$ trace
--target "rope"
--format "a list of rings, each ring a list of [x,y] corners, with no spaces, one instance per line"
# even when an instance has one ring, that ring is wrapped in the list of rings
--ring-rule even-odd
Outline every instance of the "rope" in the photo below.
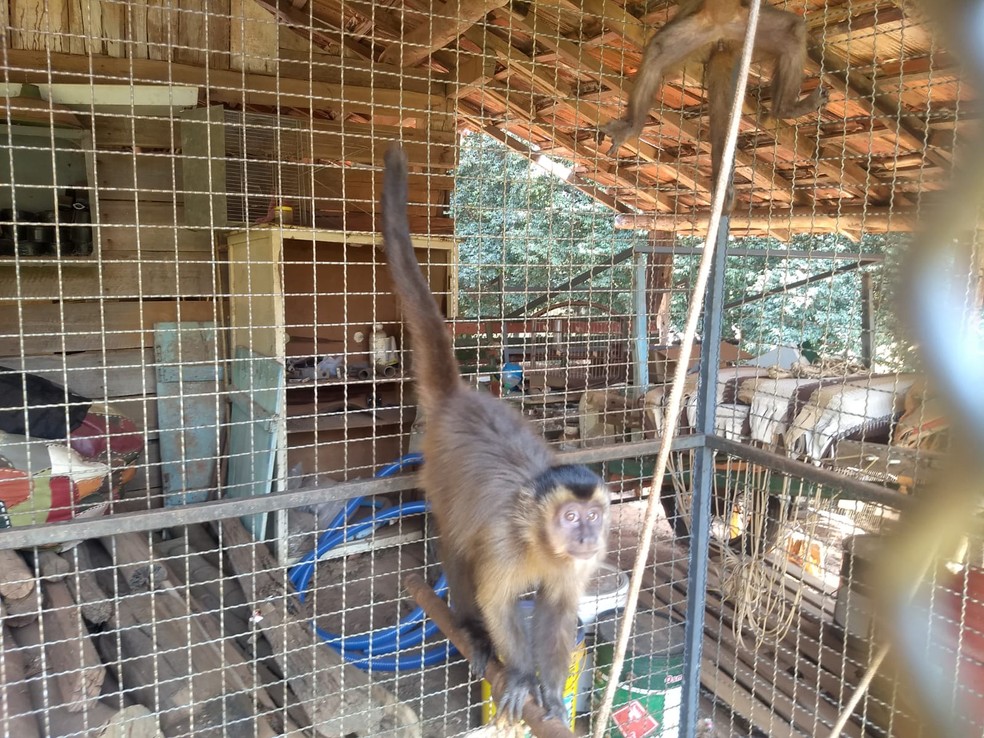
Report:
[[[710,218],[701,260],[694,286],[680,351],[680,356],[689,356],[692,350],[702,303],[697,297],[705,293],[713,260],[729,177],[732,170],[740,118],[759,15],[760,0],[753,0],[749,5],[748,23],[740,61],[737,86],[731,107],[728,131],[714,192]],[[609,680],[596,717],[593,738],[603,738],[611,714],[613,701],[623,667],[641,588],[643,571],[648,560],[654,534],[660,495],[652,493],[649,498],[640,544],[632,571],[629,592],[614,651]],[[668,405],[667,418],[675,418],[679,415],[688,365],[684,360],[676,364]],[[676,423],[671,423],[664,430],[653,479],[653,490],[659,489],[669,458],[672,440],[676,434]],[[702,593],[690,592],[689,597],[702,596]],[[699,653],[690,654],[692,658],[699,658]]]

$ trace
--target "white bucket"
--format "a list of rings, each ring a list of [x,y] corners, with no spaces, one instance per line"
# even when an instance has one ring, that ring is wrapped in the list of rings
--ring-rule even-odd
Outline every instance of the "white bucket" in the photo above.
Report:
[[[585,660],[578,683],[575,704],[575,712],[582,713],[590,711],[593,685],[593,676],[595,628],[600,615],[619,609],[623,609],[627,600],[629,585],[629,579],[626,574],[610,564],[602,563],[589,581],[578,607],[578,617],[584,628],[587,651]]]

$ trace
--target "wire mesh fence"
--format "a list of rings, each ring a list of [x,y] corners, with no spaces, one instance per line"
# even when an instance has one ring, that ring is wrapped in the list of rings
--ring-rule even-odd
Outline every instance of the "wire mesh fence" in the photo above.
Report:
[[[612,148],[609,123],[623,116],[652,33],[695,12],[748,13],[722,2],[362,2],[348,0],[0,2],[0,725],[7,736],[523,736],[529,728],[495,725],[490,687],[408,592],[407,577],[416,574],[447,599],[437,532],[416,481],[426,420],[417,409],[413,352],[379,237],[382,154],[397,141],[409,157],[409,219],[415,253],[450,331],[464,382],[518,410],[565,462],[586,464],[606,479],[613,507],[607,558],[583,595],[565,700],[576,736],[936,735],[932,707],[954,715],[957,734],[980,735],[984,724],[983,559],[979,530],[959,530],[940,552],[917,605],[891,611],[878,596],[878,556],[918,502],[931,501],[959,443],[945,389],[903,328],[901,264],[926,213],[952,196],[953,167],[977,140],[976,96],[928,13],[892,0],[764,3],[803,24],[807,40],[760,38],[734,153],[734,193],[707,309],[688,355],[685,324],[712,211],[716,99],[707,48],[737,52],[741,38],[680,35],[693,49],[665,69],[640,134]],[[819,108],[792,119],[775,119],[772,56],[802,52],[803,96],[825,89]],[[978,230],[959,236],[974,255],[957,269],[972,336],[981,307]],[[920,655],[935,692],[913,677],[913,662],[880,653],[897,626]],[[637,552],[649,544],[635,616],[622,623]],[[613,675],[621,628],[631,627],[624,670]],[[671,411],[676,367],[686,368],[679,412]],[[597,719],[609,682],[616,682],[610,722]],[[661,442],[673,439],[666,471],[657,468]],[[643,537],[651,504],[659,515],[653,539]]]

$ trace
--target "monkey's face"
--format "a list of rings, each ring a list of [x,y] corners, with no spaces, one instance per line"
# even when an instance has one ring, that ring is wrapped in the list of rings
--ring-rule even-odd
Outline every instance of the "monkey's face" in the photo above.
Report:
[[[572,499],[569,495],[567,500],[557,505],[549,525],[553,547],[555,551],[577,559],[587,560],[597,556],[604,551],[607,542],[608,512],[600,491],[589,500]]]

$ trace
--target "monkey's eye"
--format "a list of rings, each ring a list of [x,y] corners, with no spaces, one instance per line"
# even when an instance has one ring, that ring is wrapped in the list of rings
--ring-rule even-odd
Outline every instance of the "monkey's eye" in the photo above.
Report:
[[[587,515],[587,519],[592,522],[596,521],[598,518],[598,512],[594,510],[590,510]]]
[[[572,510],[569,510],[564,513],[564,519],[568,522],[572,523],[578,521],[578,515],[576,511]]]

